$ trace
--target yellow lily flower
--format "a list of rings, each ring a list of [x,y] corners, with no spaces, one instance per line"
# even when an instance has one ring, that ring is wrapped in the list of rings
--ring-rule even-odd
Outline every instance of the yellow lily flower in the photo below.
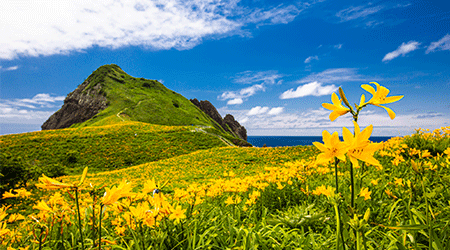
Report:
[[[323,139],[324,144],[317,142],[313,142],[314,146],[316,146],[322,152],[317,156],[316,161],[317,164],[325,164],[329,162],[335,158],[335,157],[345,162],[345,154],[347,151],[347,145],[340,141],[339,137],[337,132],[334,132],[331,136],[328,131],[324,130],[322,133]]]
[[[41,178],[40,176],[38,180],[42,183],[40,183],[36,184],[37,187],[45,189],[54,190],[66,188],[76,188],[82,185],[86,178],[88,167],[84,167],[86,168],[83,171],[82,176],[78,185],[63,183],[49,177],[43,174]]]
[[[367,127],[361,132],[359,127],[357,123],[353,121],[355,128],[355,132],[354,136],[345,126],[343,129],[343,135],[344,141],[348,148],[347,155],[355,168],[359,168],[358,160],[360,160],[376,166],[380,166],[380,163],[373,156],[374,152],[378,150],[382,146],[378,143],[371,143],[369,139],[373,129],[373,126],[371,125]]]
[[[364,197],[364,200],[372,199],[371,198],[370,196],[372,192],[368,190],[368,189],[366,186],[364,189],[363,187],[360,191],[359,196]]]
[[[37,205],[33,206],[34,209],[37,209],[44,212],[53,212],[53,210],[43,201],[39,201]]]
[[[180,221],[181,220],[186,218],[185,211],[186,213],[186,209],[182,209],[182,207],[180,206],[176,206],[176,208],[172,208],[171,210],[171,214],[169,215],[169,219],[174,220],[175,220],[175,224],[178,224]]]
[[[40,176],[39,179],[40,183],[36,184],[36,187],[45,189],[54,190],[66,188],[73,188],[74,186],[75,185],[60,182],[49,177],[43,174],[41,178]]]
[[[321,105],[325,108],[334,111],[329,115],[329,119],[332,121],[333,121],[338,117],[350,112],[350,109],[343,106],[342,104],[342,100],[340,100],[336,93],[332,93],[332,95],[331,99],[333,104],[325,103],[324,103]]]
[[[403,96],[395,96],[387,97],[388,93],[390,92],[389,89],[379,85],[377,82],[369,82],[374,84],[378,87],[377,88],[376,92],[375,90],[371,85],[365,84],[361,85],[362,88],[372,94],[374,96],[367,102],[363,104],[371,104],[385,109],[388,113],[390,118],[393,119],[395,118],[395,113],[390,109],[384,106],[381,106],[381,104],[386,104],[390,103],[395,102],[403,98]]]
[[[130,183],[127,183],[124,179],[119,185],[118,187],[114,186],[110,189],[106,187],[105,189],[106,191],[104,195],[101,199],[101,203],[104,205],[109,205],[113,204],[119,200],[120,198],[125,197],[132,195],[131,190],[132,188]]]

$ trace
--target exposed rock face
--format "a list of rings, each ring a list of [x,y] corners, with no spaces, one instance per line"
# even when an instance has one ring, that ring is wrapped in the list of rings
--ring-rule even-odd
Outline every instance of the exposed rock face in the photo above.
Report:
[[[90,119],[109,105],[107,99],[101,90],[101,85],[99,84],[88,89],[89,82],[87,79],[65,98],[62,108],[56,112],[41,126],[42,130],[57,129],[70,127],[72,124],[84,122]]]
[[[246,129],[237,122],[232,115],[228,114],[226,115],[224,119],[222,119],[222,118],[217,110],[210,102],[206,100],[202,101],[198,101],[197,99],[191,99],[190,101],[204,112],[220,125],[225,131],[230,132],[236,135],[241,139],[246,141],[247,139],[247,134]]]
[[[224,117],[223,121],[238,137],[246,141],[247,141],[247,133],[246,129],[237,122],[232,115],[228,114]]]

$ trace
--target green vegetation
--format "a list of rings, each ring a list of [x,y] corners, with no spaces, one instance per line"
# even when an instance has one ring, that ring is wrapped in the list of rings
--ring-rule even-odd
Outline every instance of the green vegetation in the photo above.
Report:
[[[214,123],[211,119],[188,100],[179,94],[166,88],[166,87],[157,81],[131,77],[115,64],[102,66],[92,73],[87,79],[89,83],[85,91],[100,85],[101,87],[101,93],[105,95],[109,101],[108,108],[102,111],[93,118],[81,124],[75,124],[71,127],[82,127],[101,124],[101,120],[112,116],[116,116],[123,120],[137,121],[154,124],[174,126],[201,125],[214,127]]]
[[[50,130],[29,133],[6,135],[0,137],[3,152],[1,169],[6,177],[2,177],[2,183],[10,183],[9,187],[18,184],[24,185],[29,180],[35,179],[43,173],[52,177],[68,174],[79,173],[85,166],[89,166],[91,173],[122,168],[169,158],[193,152],[199,150],[227,146],[219,137],[200,132],[191,126],[166,126],[137,122],[122,122],[110,125]],[[23,175],[15,175],[11,169],[19,171]]]

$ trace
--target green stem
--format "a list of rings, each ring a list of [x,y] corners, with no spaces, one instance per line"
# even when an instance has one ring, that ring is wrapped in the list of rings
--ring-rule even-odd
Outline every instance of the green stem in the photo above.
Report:
[[[423,193],[425,198],[426,204],[426,217],[428,230],[429,238],[429,249],[432,249],[432,229],[430,224],[429,211],[429,207],[428,200],[424,184],[424,181],[425,177],[423,177],[422,180],[422,185]]]
[[[100,205],[99,217],[99,221],[98,236],[99,234],[98,241],[98,249],[101,250],[101,235],[102,227],[101,229],[102,217],[103,205]]]
[[[337,167],[339,162],[339,159],[335,158],[335,180],[336,190],[336,194],[340,193],[339,192],[338,176],[338,171]]]
[[[78,218],[78,221],[81,240],[82,249],[84,250],[85,249],[84,244],[84,240],[82,231],[81,218],[79,204],[78,193],[78,189],[76,188],[75,190],[76,202]]]
[[[344,250],[345,250],[345,245],[344,240],[343,233],[341,229],[341,224],[339,206],[339,199],[340,198],[336,197],[335,209],[337,221],[337,232],[336,237],[337,235],[337,240],[336,249],[340,248],[339,247],[339,237],[341,237],[342,241],[342,245]],[[338,173],[337,166],[338,168],[339,159],[335,158],[335,175],[336,187],[336,191],[335,192],[337,197],[339,194]]]
[[[354,164],[350,163],[350,172],[351,188],[351,206],[353,211],[352,211],[354,214],[355,210],[355,206],[354,202],[355,198],[354,191],[354,180],[353,165]]]
[[[336,250],[339,250],[339,238],[341,237],[340,216],[338,205],[336,202],[334,205],[334,207],[336,215],[336,223],[337,221],[336,230]]]
[[[357,250],[360,250],[361,248],[361,233],[359,232],[356,233],[357,245]]]

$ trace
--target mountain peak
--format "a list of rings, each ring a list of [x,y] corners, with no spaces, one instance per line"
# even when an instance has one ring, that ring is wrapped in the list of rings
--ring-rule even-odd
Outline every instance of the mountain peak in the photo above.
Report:
[[[80,127],[101,125],[110,122],[118,123],[127,120],[163,125],[178,126],[199,125],[213,128],[242,140],[246,140],[246,134],[237,134],[222,122],[216,122],[214,118],[197,107],[190,101],[174,91],[168,89],[158,81],[132,77],[126,73],[116,64],[102,66],[97,69],[81,84],[72,92],[68,94],[61,109],[56,112],[40,127],[44,130],[74,127]],[[216,108],[208,108],[217,112]]]

